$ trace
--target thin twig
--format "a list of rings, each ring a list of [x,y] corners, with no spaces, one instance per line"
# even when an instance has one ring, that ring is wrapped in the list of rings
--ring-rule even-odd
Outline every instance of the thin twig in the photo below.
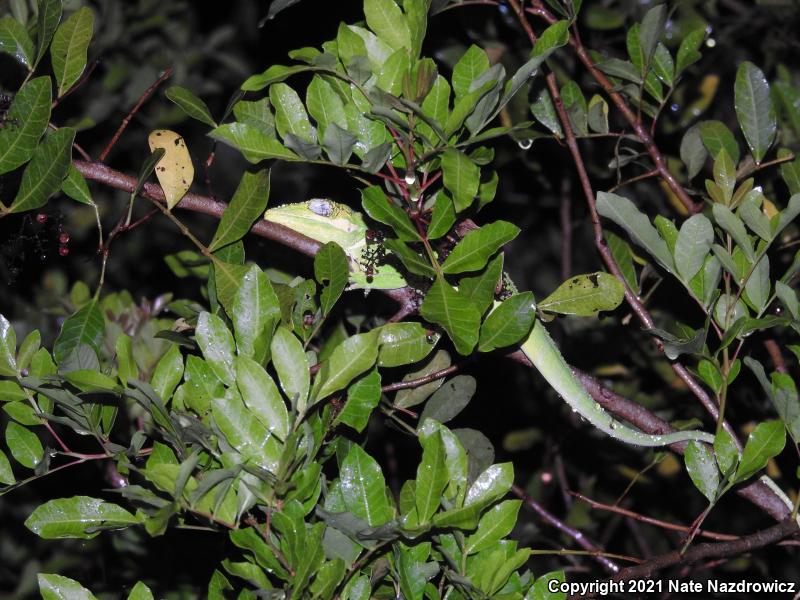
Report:
[[[446,368],[412,380],[398,382],[384,386],[380,389],[384,393],[389,393],[399,390],[416,388],[431,382],[448,376],[460,370],[458,365],[452,365]]]
[[[580,531],[568,525],[552,514],[525,492],[526,491],[515,484],[512,488],[513,493],[523,500],[526,506],[534,512],[546,523],[557,529],[571,538],[586,551],[590,552],[595,560],[607,571],[611,573],[618,573],[620,570],[620,566],[608,557],[602,554],[594,554],[603,551],[599,548]]]
[[[689,532],[691,528],[687,526],[673,523],[647,516],[621,507],[616,505],[612,505],[599,502],[577,492],[571,491],[570,494],[580,500],[587,503],[593,508],[622,515],[638,521],[665,529],[682,532]],[[719,541],[727,541],[739,539],[739,536],[698,529],[696,534],[702,537]]]
[[[98,162],[103,163],[112,149],[119,139],[129,124],[131,120],[141,107],[164,81],[171,76],[173,72],[173,68],[167,68],[161,75],[140,97],[138,101],[124,119],[104,150],[101,153],[98,158]]]

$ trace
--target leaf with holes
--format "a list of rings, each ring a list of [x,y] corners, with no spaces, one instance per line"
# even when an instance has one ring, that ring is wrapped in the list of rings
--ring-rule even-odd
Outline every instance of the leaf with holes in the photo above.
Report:
[[[610,274],[601,272],[591,274],[577,275],[564,282],[552,293],[538,304],[539,309],[548,312],[581,316],[593,316],[603,311],[610,311],[616,309],[624,299],[624,288],[617,278]]]
[[[180,134],[169,130],[155,130],[150,133],[148,139],[151,152],[160,149],[164,149],[164,155],[158,162],[155,168],[156,175],[165,195],[168,209],[172,209],[188,191],[194,178],[194,169],[190,155],[184,139]]]

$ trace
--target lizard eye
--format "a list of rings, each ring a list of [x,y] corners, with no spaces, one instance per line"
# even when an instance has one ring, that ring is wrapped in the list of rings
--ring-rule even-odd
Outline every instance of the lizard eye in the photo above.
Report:
[[[330,217],[333,213],[333,209],[332,205],[328,200],[320,199],[314,199],[309,201],[308,208],[314,213],[320,216],[326,217]]]

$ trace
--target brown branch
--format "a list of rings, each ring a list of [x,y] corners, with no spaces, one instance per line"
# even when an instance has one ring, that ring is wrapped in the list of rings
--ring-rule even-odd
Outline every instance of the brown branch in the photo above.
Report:
[[[780,346],[774,339],[765,339],[763,344],[768,353],[776,371],[783,373],[787,373],[788,371],[785,361],[782,355]]]
[[[98,161],[103,163],[129,124],[131,120],[141,107],[164,81],[171,76],[173,72],[173,68],[168,68],[162,74],[140,97],[138,101],[124,119],[104,150],[99,154]]]
[[[786,520],[778,523],[768,528],[738,539],[724,542],[700,544],[683,553],[678,550],[671,551],[639,565],[627,567],[612,577],[609,581],[620,581],[651,578],[654,574],[664,569],[677,565],[689,565],[709,559],[717,559],[736,556],[774,544],[790,536],[797,534],[800,529],[794,520]],[[598,594],[590,594],[580,597],[585,598],[594,597]]]
[[[622,515],[640,522],[656,526],[661,528],[685,533],[691,531],[690,527],[661,520],[629,510],[619,506],[602,503],[592,499],[580,493],[572,491],[571,495],[586,503],[593,508]],[[739,539],[739,536],[698,529],[696,534],[700,536],[719,541],[727,541]]]
[[[386,385],[381,388],[382,393],[388,393],[400,390],[407,389],[416,388],[439,379],[446,377],[458,371],[460,366],[456,365],[452,365],[446,368],[412,380],[398,382]]]
[[[590,555],[606,570],[611,573],[619,573],[620,569],[619,565],[607,557],[599,554],[602,550],[591,541],[580,531],[568,525],[551,513],[525,492],[525,490],[515,484],[512,488],[512,492],[524,501],[526,506],[534,512],[546,523],[557,529],[571,538],[580,546],[585,550],[591,553],[599,553]]]
[[[690,213],[696,213],[702,210],[703,204],[694,202],[669,169],[665,160],[653,138],[635,112],[631,109],[622,95],[616,91],[616,86],[608,79],[604,73],[598,70],[581,41],[579,35],[572,35],[569,39],[570,44],[589,73],[603,89],[619,111],[632,128],[644,146],[661,178]],[[532,8],[526,10],[531,13],[539,16],[552,25],[557,20],[538,0],[534,0]],[[521,21],[528,22],[517,0],[509,0],[510,5],[516,10]]]

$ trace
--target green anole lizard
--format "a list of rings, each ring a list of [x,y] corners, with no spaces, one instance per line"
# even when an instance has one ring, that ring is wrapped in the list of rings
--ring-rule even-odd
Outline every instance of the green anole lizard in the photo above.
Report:
[[[268,209],[264,216],[265,220],[281,224],[322,243],[336,242],[343,248],[351,263],[351,289],[396,289],[407,285],[401,274],[389,265],[377,265],[368,278],[363,265],[363,253],[366,246],[367,226],[362,215],[346,206],[326,199],[313,199],[308,201]],[[662,435],[646,433],[616,419],[591,397],[578,380],[566,362],[538,317],[529,336],[521,345],[520,349],[546,380],[577,414],[594,426],[618,441],[637,446],[658,447],[681,442],[695,441],[713,444],[715,435],[701,431],[679,431]],[[770,478],[763,476],[762,481],[775,492],[790,509],[794,507],[790,499]]]

